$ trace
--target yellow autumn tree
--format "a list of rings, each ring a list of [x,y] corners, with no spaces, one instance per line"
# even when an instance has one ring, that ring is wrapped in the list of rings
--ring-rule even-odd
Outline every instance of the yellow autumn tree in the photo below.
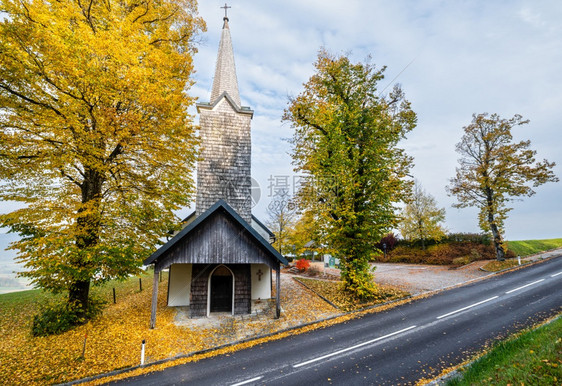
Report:
[[[505,119],[496,114],[474,114],[471,124],[463,128],[465,133],[455,149],[461,156],[455,175],[447,188],[450,195],[455,195],[458,201],[453,206],[459,208],[476,207],[480,210],[478,218],[481,229],[492,234],[497,260],[504,260],[506,250],[503,239],[503,225],[508,213],[511,209],[508,204],[522,196],[532,196],[536,192],[532,189],[548,182],[555,182],[559,180],[552,170],[556,163],[545,160],[536,162],[536,151],[530,148],[530,141],[513,142],[511,128],[529,123],[520,115],[516,115],[509,119]]]
[[[316,71],[303,86],[304,90],[296,97],[291,99],[283,117],[284,121],[290,122],[294,132],[291,139],[294,170],[308,177],[302,185],[297,197],[301,209],[314,212],[321,237],[320,243],[325,245],[341,259],[342,265],[341,277],[346,290],[359,298],[366,299],[373,296],[374,288],[369,261],[375,254],[377,241],[398,223],[397,204],[407,198],[411,184],[406,178],[412,165],[412,159],[397,145],[416,126],[417,117],[398,84],[386,95],[382,94],[379,84],[384,78],[385,67],[378,69],[370,61],[354,63],[345,55],[335,56],[322,49],[314,65]]]
[[[0,224],[18,233],[22,239],[12,244],[25,268],[21,275],[30,278],[35,285],[54,292],[68,292],[68,302],[83,310],[87,310],[90,285],[112,278],[122,278],[138,271],[142,261],[177,221],[173,211],[189,203],[194,187],[191,175],[196,157],[195,130],[186,109],[195,101],[184,92],[191,85],[193,40],[205,25],[198,16],[195,0],[120,1],[22,0],[0,0],[3,14],[0,23],[0,177],[2,184],[0,199],[21,202],[21,209],[0,216]]]
[[[441,224],[445,219],[445,208],[438,208],[437,203],[434,197],[423,189],[420,183],[416,180],[414,184],[412,195],[402,212],[399,227],[401,235],[407,240],[417,240],[421,241],[422,249],[425,249],[425,240],[439,240],[445,236],[445,229]]]

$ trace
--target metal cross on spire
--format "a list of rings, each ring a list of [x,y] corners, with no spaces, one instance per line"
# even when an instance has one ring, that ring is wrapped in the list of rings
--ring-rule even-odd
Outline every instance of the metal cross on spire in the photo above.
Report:
[[[227,5],[227,3],[225,3],[225,4],[223,7],[219,7],[225,10],[225,14],[224,19],[228,21],[229,20],[227,14],[227,10],[232,7]]]

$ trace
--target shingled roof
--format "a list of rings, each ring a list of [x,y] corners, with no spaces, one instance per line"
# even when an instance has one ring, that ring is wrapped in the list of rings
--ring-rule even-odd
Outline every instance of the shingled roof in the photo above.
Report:
[[[276,265],[280,263],[287,265],[288,261],[275,249],[249,224],[243,219],[223,200],[219,200],[212,206],[162,246],[144,261],[145,265],[155,264],[157,272],[175,263],[266,263],[276,270]],[[249,248],[254,250],[252,254],[244,253]],[[206,246],[200,247],[199,243]]]
[[[225,18],[223,26],[217,59],[214,79],[211,94],[210,104],[212,105],[226,92],[239,110],[241,106],[241,102],[238,87],[238,85],[231,36],[227,18]]]

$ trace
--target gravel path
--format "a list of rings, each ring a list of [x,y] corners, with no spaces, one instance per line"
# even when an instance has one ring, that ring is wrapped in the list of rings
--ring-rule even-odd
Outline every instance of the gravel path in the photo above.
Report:
[[[421,265],[403,264],[381,263],[372,264],[376,267],[374,273],[375,281],[378,283],[396,286],[411,293],[413,295],[445,288],[484,277],[492,274],[478,269],[488,261],[479,261],[456,269],[449,266]]]
[[[492,274],[479,269],[490,261],[485,261],[477,261],[459,268],[448,266],[409,264],[381,263],[375,263],[371,265],[375,267],[374,276],[376,282],[382,284],[391,285],[409,292],[413,295],[417,295],[425,292],[438,290],[457,285],[482,278]],[[522,263],[526,263],[543,259],[562,254],[562,249],[558,249],[526,257],[521,259]],[[339,269],[326,268],[326,272],[334,275],[339,276]],[[323,268],[322,263],[313,263],[321,273]]]

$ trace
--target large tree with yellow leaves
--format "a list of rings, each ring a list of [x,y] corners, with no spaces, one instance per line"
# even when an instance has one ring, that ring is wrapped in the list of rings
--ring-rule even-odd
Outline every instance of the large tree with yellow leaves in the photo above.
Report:
[[[191,84],[193,39],[205,26],[198,16],[195,0],[120,1],[80,0],[1,0],[2,19],[0,23],[0,177],[2,184],[0,199],[20,202],[22,208],[0,216],[0,223],[23,237],[12,245],[27,270],[20,275],[30,278],[35,285],[54,292],[68,291],[69,302],[85,310],[88,305],[90,284],[135,273],[148,253],[177,220],[172,211],[189,203],[194,187],[191,175],[195,160],[196,136],[187,108],[194,100],[184,92]]]
[[[308,176],[299,193],[299,203],[304,210],[310,210],[316,220],[322,240],[316,240],[320,244],[324,244],[342,260],[342,279],[347,290],[362,298],[371,297],[372,279],[368,262],[376,252],[376,244],[384,234],[398,224],[397,203],[408,197],[411,183],[406,178],[413,161],[398,144],[416,125],[417,119],[402,91],[398,85],[385,96],[379,86],[384,77],[384,68],[380,69],[369,63],[352,63],[347,56],[334,56],[322,50],[315,64],[316,72],[304,86],[304,91],[291,101],[283,118],[290,123],[295,131],[292,139],[295,170]]]
[[[464,128],[464,135],[455,148],[461,156],[455,177],[451,179],[448,188],[449,193],[457,197],[458,202],[452,206],[460,208],[469,207],[479,207],[479,224],[482,230],[492,234],[498,261],[504,260],[506,250],[503,239],[503,225],[508,213],[512,208],[508,207],[508,203],[522,196],[531,196],[536,192],[532,189],[547,182],[559,181],[552,170],[556,163],[545,160],[537,162],[535,157],[537,152],[529,148],[530,140],[514,142],[511,130],[514,127],[527,124],[529,120],[523,120],[522,116],[516,115],[509,119],[502,118],[497,114],[473,114],[472,122]]]

